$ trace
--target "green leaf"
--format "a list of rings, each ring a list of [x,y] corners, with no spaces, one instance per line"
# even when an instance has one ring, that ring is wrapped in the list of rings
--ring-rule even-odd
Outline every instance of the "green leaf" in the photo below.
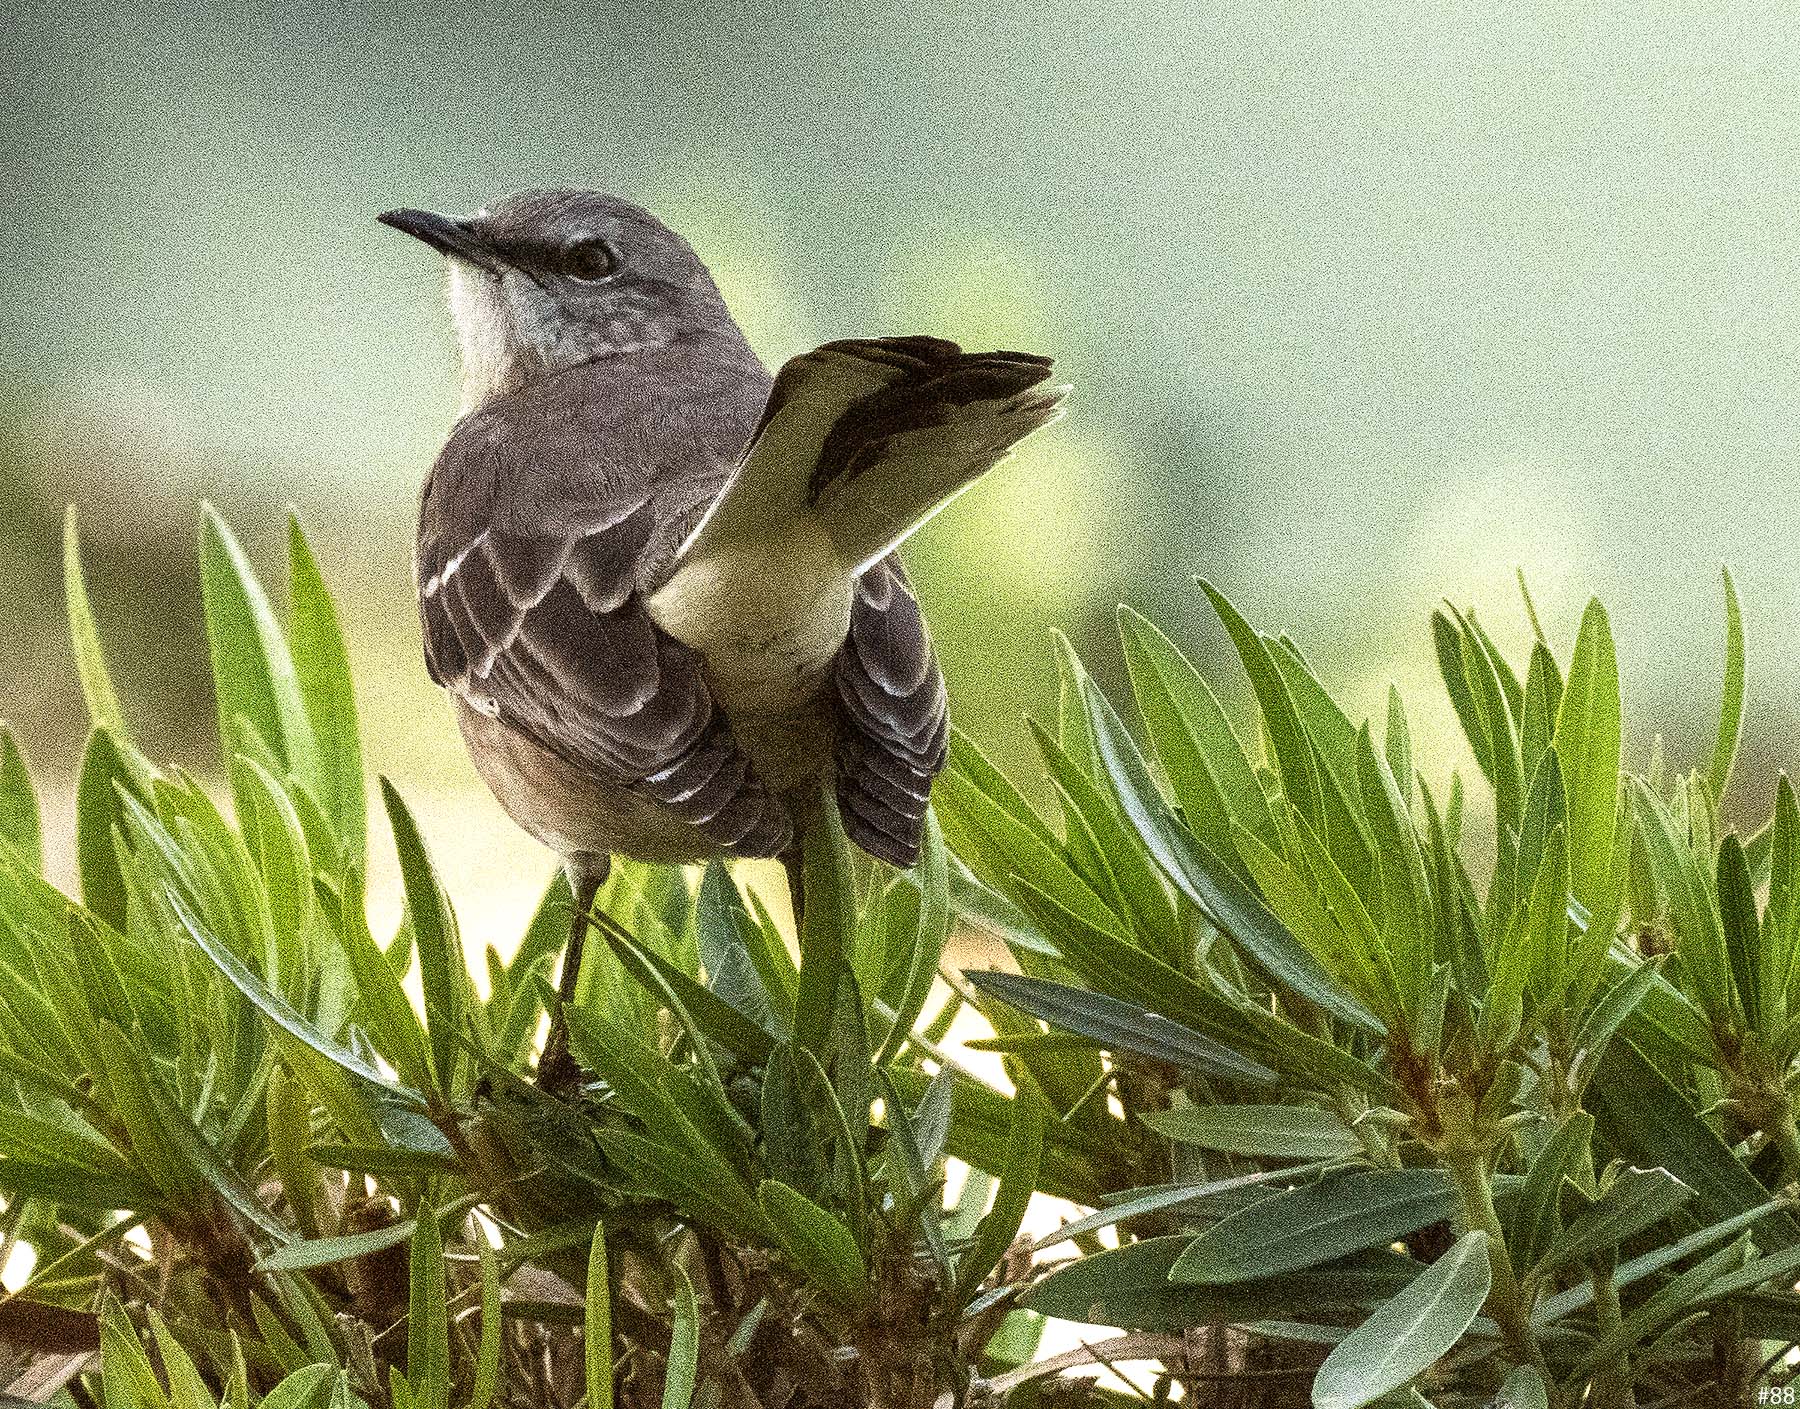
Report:
[[[1273,848],[1281,843],[1263,788],[1224,711],[1207,683],[1167,637],[1146,619],[1125,606],[1118,610],[1121,638],[1136,700],[1152,745],[1191,830],[1220,854],[1229,858],[1233,825],[1243,826]]]
[[[994,994],[1015,1008],[1092,1040],[1107,1050],[1170,1063],[1179,1069],[1255,1085],[1273,1085],[1278,1079],[1274,1071],[1220,1043],[1162,1015],[1106,995],[1040,978],[1001,972],[965,971],[965,977],[979,989]]]
[[[1379,1306],[1327,1356],[1315,1379],[1312,1392],[1315,1409],[1360,1409],[1413,1380],[1455,1346],[1483,1307],[1490,1288],[1491,1268],[1487,1233],[1477,1230],[1467,1233],[1402,1292]]]
[[[1201,578],[1198,583],[1224,625],[1240,657],[1263,712],[1288,800],[1318,828],[1324,825],[1323,795],[1316,756],[1300,721],[1292,696],[1267,645],[1230,603],[1211,583]]]
[[[1664,1169],[1633,1169],[1623,1171],[1593,1204],[1583,1210],[1551,1244],[1543,1259],[1546,1267],[1565,1266],[1582,1261],[1599,1252],[1622,1245],[1627,1239],[1665,1219],[1692,1198],[1694,1190]]]
[[[1144,1124],[1175,1141],[1232,1154],[1269,1158],[1309,1160],[1347,1158],[1363,1152],[1359,1138],[1334,1113],[1315,1107],[1301,1106],[1232,1104],[1211,1106],[1187,1105],[1139,1115]]]
[[[1734,1010],[1735,989],[1732,983],[1722,924],[1714,899],[1713,886],[1701,871],[1662,799],[1640,781],[1636,785],[1637,814],[1641,824],[1639,829],[1652,870],[1668,898],[1670,914],[1676,930],[1683,973],[1689,978],[1696,998],[1715,1021]]]
[[[1017,1089],[1013,1099],[1012,1122],[994,1203],[977,1226],[974,1236],[958,1267],[957,1292],[962,1303],[969,1301],[991,1271],[1001,1265],[1020,1229],[1035,1187],[1042,1159],[1046,1116],[1043,1099],[1028,1081]]]
[[[416,1231],[416,1220],[409,1219],[369,1231],[293,1242],[266,1255],[257,1261],[254,1270],[260,1273],[301,1271],[347,1261],[387,1249],[414,1238]]]
[[[473,1384],[467,1409],[489,1409],[497,1392],[501,1366],[503,1305],[498,1261],[484,1231],[477,1228],[474,1238],[478,1259],[481,1291],[480,1329]]]
[[[1549,1409],[1548,1391],[1539,1372],[1531,1366],[1516,1366],[1506,1374],[1491,1409]]]
[[[1384,936],[1394,969],[1406,995],[1408,1013],[1416,1013],[1431,974],[1437,923],[1434,899],[1426,863],[1402,788],[1411,775],[1393,775],[1383,754],[1377,752],[1367,723],[1357,732],[1357,778],[1362,804],[1376,847],[1387,916]]]
[[[111,733],[97,726],[89,736],[78,776],[76,791],[76,853],[83,900],[87,908],[117,931],[126,929],[127,888],[115,842],[115,832],[125,815],[120,790],[135,791],[135,779]]]
[[[404,989],[401,975],[395,972],[370,933],[360,903],[348,906],[337,936],[354,983],[356,1011],[377,1051],[392,1065],[403,1083],[420,1092],[432,1090],[433,1082],[425,1031]]]
[[[596,1222],[591,1243],[587,1271],[584,1341],[585,1379],[588,1409],[613,1409],[614,1399],[610,1277],[603,1225]]]
[[[286,1224],[274,1216],[248,1182],[226,1161],[225,1153],[196,1126],[183,1108],[166,1089],[152,1067],[152,1075],[145,1081],[145,1090],[169,1148],[177,1152],[188,1168],[198,1173],[229,1207],[276,1244],[286,1244],[294,1236]]]
[[[1365,1249],[1383,1247],[1423,1226],[1452,1216],[1458,1203],[1447,1176],[1440,1170],[1419,1168],[1349,1172],[1272,1197],[1231,1214],[1193,1240],[1172,1267],[1170,1279],[1182,1283],[1222,1284],[1269,1277],[1314,1266]]]
[[[43,852],[39,803],[26,762],[10,729],[0,723],[0,842],[12,846],[34,871],[41,873],[43,869]]]
[[[1609,1147],[1645,1165],[1659,1165],[1695,1190],[1697,1212],[1708,1219],[1723,1220],[1764,1204],[1769,1193],[1668,1078],[1635,1044],[1628,1028],[1608,1046],[1606,1059],[1589,1089],[1596,1122]],[[1764,1247],[1784,1248],[1800,1242],[1800,1232],[1786,1213],[1765,1216],[1756,1226],[1757,1241]]]
[[[142,1052],[135,1048],[119,1025],[102,1018],[97,1028],[98,1049],[103,1059],[103,1073],[114,1111],[125,1130],[135,1161],[172,1206],[203,1207],[209,1197],[205,1174],[194,1165],[191,1149],[174,1139],[160,1115],[151,1088],[156,1073]]]
[[[351,671],[336,608],[297,517],[289,515],[289,546],[292,654],[297,688],[319,759],[319,801],[329,819],[345,860],[360,860],[366,846],[366,812],[359,728]]]
[[[1749,869],[1741,843],[1733,833],[1720,844],[1716,869],[1716,892],[1725,947],[1732,979],[1742,1009],[1753,1026],[1768,1026],[1770,1019],[1761,984],[1763,973],[1762,938]]]
[[[1744,710],[1746,680],[1744,635],[1738,596],[1729,569],[1721,569],[1725,597],[1726,615],[1725,665],[1720,713],[1713,756],[1709,773],[1709,781],[1714,802],[1722,799],[1730,778],[1740,739]]]
[[[1521,735],[1521,760],[1524,777],[1533,777],[1545,751],[1550,745],[1563,690],[1561,673],[1550,651],[1542,641],[1533,645],[1525,688],[1520,725]]]
[[[949,768],[939,776],[933,788],[934,808],[945,828],[946,838],[958,855],[988,883],[1017,903],[1019,884],[1029,884],[1054,896],[1059,904],[1093,925],[1116,929],[1118,921],[1111,908],[1079,874],[1066,848],[1033,813],[1022,820],[1014,806],[1015,791],[972,744],[953,733]]]
[[[1027,1290],[1020,1300],[1025,1307],[1046,1315],[1131,1329],[1180,1330],[1193,1326],[1279,1317],[1288,1320],[1325,1304],[1339,1305],[1389,1297],[1408,1285],[1421,1269],[1417,1262],[1384,1249],[1283,1276],[1216,1287],[1171,1283],[1169,1271],[1189,1239],[1184,1234],[1138,1241],[1066,1263]]]
[[[1596,1000],[1576,1035],[1575,1050],[1591,1053],[1590,1062],[1598,1063],[1614,1033],[1636,1010],[1660,975],[1658,962],[1636,962]]]
[[[407,913],[418,948],[433,1069],[442,1092],[454,1091],[459,1061],[463,1051],[460,1039],[465,1015],[473,1001],[467,966],[451,907],[439,884],[416,823],[401,795],[385,776],[379,782],[395,841],[406,899]]]
[[[233,753],[255,753],[251,739],[260,740],[276,751],[276,758],[317,797],[319,793],[317,757],[291,655],[267,598],[234,535],[211,505],[202,508],[199,550],[202,595],[218,710],[221,751],[228,760]]]
[[[101,1374],[107,1409],[168,1409],[169,1404],[147,1354],[122,1306],[109,1291],[101,1309]]]
[[[169,1382],[171,1409],[218,1409],[217,1403],[192,1359],[170,1331],[165,1321],[154,1307],[148,1307],[146,1311]]]
[[[258,761],[241,755],[232,761],[230,771],[239,805],[239,826],[252,852],[276,935],[296,940],[307,933],[315,898],[312,860],[301,820],[285,787]]]
[[[1296,1166],[1291,1165],[1203,1183],[1160,1186],[1138,1193],[1123,1191],[1105,1207],[1073,1222],[1064,1224],[1038,1241],[1032,1251],[1037,1252],[1077,1237],[1139,1217],[1273,1182],[1291,1186],[1324,1170],[1328,1162],[1319,1161],[1311,1164]]]
[[[1331,978],[1318,961],[1275,917],[1236,872],[1183,827],[1156,790],[1146,764],[1108,702],[1089,681],[1087,700],[1098,751],[1123,811],[1169,879],[1223,932],[1274,979],[1339,1018],[1379,1034],[1386,1031],[1379,1019]]]
[[[1605,892],[1612,875],[1612,853],[1621,746],[1621,710],[1617,661],[1606,612],[1597,600],[1589,603],[1582,621],[1558,713],[1553,739],[1568,792],[1568,826],[1572,894],[1591,913],[1605,913]]]
[[[1581,1376],[1644,1341],[1669,1324],[1688,1314],[1696,1302],[1703,1300],[1714,1281],[1741,1269],[1748,1261],[1748,1238],[1742,1238],[1670,1279],[1630,1311],[1619,1326],[1600,1335],[1584,1355],[1577,1360],[1576,1373]]]
[[[941,1205],[941,1171],[938,1165],[939,1153],[920,1141],[922,1133],[933,1147],[951,1143],[955,1134],[955,1110],[941,1135],[925,1130],[933,1122],[932,1108],[941,1109],[941,1093],[946,1086],[941,1073],[924,1086],[915,1109],[909,1111],[901,1096],[896,1079],[906,1077],[923,1078],[923,1073],[883,1067],[875,1073],[887,1107],[892,1156],[892,1185],[904,1195],[907,1204],[920,1210],[917,1226],[943,1285],[951,1281],[950,1266],[939,1209]],[[997,1100],[1002,1100],[988,1088],[965,1081],[962,1089],[978,1091]],[[993,1147],[984,1139],[983,1152]],[[1005,1113],[1010,1121],[1011,1111],[1009,1102]]]
[[[1594,1121],[1586,1111],[1577,1111],[1566,1117],[1532,1160],[1522,1189],[1512,1211],[1507,1236],[1508,1250],[1516,1266],[1531,1269],[1561,1229],[1560,1202],[1565,1179],[1586,1168]]]
[[[935,813],[928,808],[923,822],[920,861],[912,874],[920,890],[918,917],[893,1019],[875,1057],[878,1065],[891,1061],[917,1023],[931,992],[950,931],[949,858]]]
[[[1031,919],[1046,933],[1054,934],[1067,963],[1091,984],[1226,1043],[1250,1047],[1249,1056],[1277,1070],[1319,1080],[1339,1081],[1386,1098],[1393,1092],[1390,1080],[1374,1066],[1248,1002],[1234,1002],[1157,959],[1117,935],[1091,926],[1026,884],[1019,895]]]
[[[633,977],[679,1020],[694,1042],[695,1057],[708,1069],[709,1078],[716,1077],[709,1051],[699,1039],[704,1038],[748,1061],[763,1062],[780,1039],[774,1033],[760,1026],[656,950],[640,944],[608,916],[602,915],[596,929]]]
[[[306,1017],[269,989],[194,913],[173,886],[165,884],[161,895],[182,928],[233,987],[239,991],[277,1027],[338,1066],[379,1087],[414,1103],[423,1103],[419,1094],[395,1083],[358,1054],[315,1029]]]
[[[74,655],[83,696],[93,725],[119,737],[127,737],[125,721],[100,645],[97,627],[86,589],[80,557],[76,508],[71,503],[65,514],[63,537],[65,603]]]
[[[683,1268],[677,1264],[673,1269],[678,1284],[673,1304],[674,1321],[665,1375],[662,1409],[689,1409],[695,1390],[698,1368],[700,1321],[698,1305],[691,1281]]]
[[[708,862],[696,897],[695,922],[701,961],[708,983],[720,997],[754,1019],[766,1008],[773,1031],[790,1032],[799,975],[780,933],[766,927],[751,914],[723,861]],[[746,963],[753,972],[733,979],[732,972]]]
[[[448,1409],[450,1387],[449,1340],[443,1243],[434,1210],[421,1205],[410,1246],[407,1374],[418,1409]]]
[[[1100,764],[1092,775],[1067,755],[1040,725],[1030,722],[1063,810],[1070,852],[1096,890],[1109,897],[1112,910],[1128,923],[1129,930],[1144,947],[1178,959],[1184,942],[1173,901],[1163,880],[1145,853],[1144,845],[1122,818],[1110,792],[1097,780]],[[1078,698],[1085,708],[1089,682],[1083,674]],[[1091,723],[1083,716],[1091,743]]]
[[[794,1264],[830,1294],[853,1308],[866,1304],[872,1291],[865,1262],[849,1229],[838,1217],[789,1186],[775,1180],[763,1180],[758,1189],[758,1200],[782,1247]]]
[[[1412,737],[1401,696],[1396,686],[1389,685],[1387,722],[1384,734],[1384,752],[1390,773],[1400,788],[1403,796],[1409,796],[1414,772]]]
[[[1522,761],[1507,689],[1494,656],[1464,614],[1449,606],[1432,617],[1434,640],[1442,676],[1479,767],[1494,791],[1497,820],[1503,830],[1517,831],[1524,783]]]
[[[1620,1290],[1679,1263],[1695,1253],[1716,1244],[1784,1207],[1783,1199],[1768,1200],[1729,1219],[1710,1225],[1673,1242],[1662,1245],[1618,1265],[1612,1279],[1615,1290]],[[1534,1328],[1547,1327],[1593,1303],[1594,1295],[1592,1279],[1584,1279],[1562,1293],[1541,1299],[1533,1310],[1531,1321]]]
[[[336,1367],[329,1364],[313,1364],[296,1369],[285,1378],[259,1402],[258,1409],[311,1409],[317,1403],[320,1393],[337,1372]]]
[[[834,798],[828,791],[821,794],[821,804],[805,838],[802,869],[805,898],[800,934],[801,958],[794,1022],[796,1040],[823,1059],[837,1004],[838,984],[849,963],[845,948],[856,933],[856,897],[849,845]]]

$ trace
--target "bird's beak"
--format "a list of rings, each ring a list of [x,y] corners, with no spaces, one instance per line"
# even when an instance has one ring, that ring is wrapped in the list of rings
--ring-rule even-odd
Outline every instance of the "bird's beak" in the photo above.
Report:
[[[469,221],[416,209],[397,209],[380,214],[377,218],[379,222],[413,236],[448,257],[459,259],[497,277],[502,273],[503,264],[497,252],[481,238]]]

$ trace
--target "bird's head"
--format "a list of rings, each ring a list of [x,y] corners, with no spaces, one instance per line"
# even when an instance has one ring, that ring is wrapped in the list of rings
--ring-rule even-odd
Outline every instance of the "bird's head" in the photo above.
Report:
[[[600,358],[622,356],[687,340],[740,337],[709,273],[687,242],[643,209],[615,196],[583,190],[536,190],[512,195],[469,217],[451,217],[413,209],[394,210],[377,217],[383,223],[418,238],[447,257],[450,274],[450,302],[463,357],[465,410],[544,375]]]

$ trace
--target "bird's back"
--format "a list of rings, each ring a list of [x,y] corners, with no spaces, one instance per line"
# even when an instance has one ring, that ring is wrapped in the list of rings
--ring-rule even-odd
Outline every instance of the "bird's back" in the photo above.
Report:
[[[680,545],[722,489],[757,426],[773,381],[742,340],[708,340],[591,362],[535,380],[461,418],[424,484],[419,524],[418,565],[420,589],[482,529],[553,536],[564,529],[596,522],[648,501],[654,528],[638,555],[633,574],[638,592],[656,587]]]

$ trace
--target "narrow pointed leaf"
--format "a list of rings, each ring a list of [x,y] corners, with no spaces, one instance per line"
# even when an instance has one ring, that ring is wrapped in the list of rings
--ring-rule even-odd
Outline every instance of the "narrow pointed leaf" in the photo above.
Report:
[[[1349,1172],[1268,1199],[1226,1217],[1191,1242],[1170,1271],[1171,1281],[1216,1284],[1274,1276],[1308,1267],[1366,1249],[1384,1247],[1400,1237],[1453,1214],[1458,1202],[1447,1175],[1438,1170],[1422,1168]]]
[[[1143,1113],[1140,1118],[1146,1125],[1173,1140],[1231,1154],[1278,1159],[1311,1160],[1345,1158],[1361,1153],[1364,1146],[1337,1115],[1314,1106],[1232,1105],[1207,1106],[1183,1105],[1169,1110]]]
[[[1013,1118],[994,1203],[978,1225],[958,1270],[958,1293],[966,1303],[991,1271],[1001,1264],[1022,1225],[1036,1182],[1042,1160],[1046,1114],[1042,1098],[1028,1081],[1016,1091],[1013,1100]]]
[[[1598,601],[1592,601],[1584,614],[1555,726],[1554,741],[1567,787],[1572,894],[1591,913],[1605,908],[1601,903],[1612,872],[1611,856],[1621,748],[1621,713],[1618,670],[1609,621]]]
[[[1313,1383],[1314,1409],[1360,1409],[1407,1384],[1454,1347],[1478,1315],[1490,1290],[1491,1272],[1487,1233],[1477,1230],[1465,1234],[1406,1289],[1378,1307],[1328,1355]]]
[[[1618,1247],[1628,1239],[1662,1221],[1693,1197],[1694,1190],[1664,1169],[1633,1169],[1624,1170],[1598,1200],[1581,1212],[1551,1244],[1543,1260],[1548,1267],[1573,1265],[1605,1249]]]
[[[43,853],[40,812],[36,791],[24,758],[10,729],[0,723],[0,842],[11,846],[33,870],[41,873],[43,869]]]
[[[472,1000],[468,971],[451,909],[438,880],[414,818],[396,788],[384,777],[380,784],[398,854],[409,920],[418,947],[433,1071],[443,1092],[453,1090],[463,1049],[460,1040],[464,1016]]]
[[[1122,809],[1170,880],[1272,977],[1337,1017],[1376,1033],[1386,1031],[1379,1019],[1331,978],[1324,968],[1267,908],[1242,879],[1177,820],[1155,788],[1146,763],[1109,704],[1090,681],[1088,689],[1089,716],[1094,726],[1097,748]]]
[[[596,1224],[591,1242],[587,1272],[586,1305],[584,1324],[584,1354],[588,1409],[614,1409],[614,1390],[611,1303],[611,1285],[603,1225]]]
[[[1725,664],[1721,704],[1714,751],[1709,772],[1709,780],[1714,801],[1721,800],[1729,782],[1740,739],[1744,710],[1746,682],[1744,634],[1738,597],[1729,569],[1722,569],[1726,614]]]
[[[126,737],[125,720],[100,645],[98,631],[86,588],[80,556],[78,523],[75,507],[70,505],[65,515],[63,537],[65,605],[80,685],[92,724],[120,737]]]
[[[677,1283],[673,1309],[674,1316],[661,1409],[689,1409],[696,1388],[700,1331],[700,1317],[695,1291],[685,1270],[677,1264],[674,1268]]]
[[[758,1189],[758,1200],[781,1245],[796,1266],[838,1299],[854,1307],[866,1303],[871,1291],[866,1264],[849,1230],[838,1217],[790,1187],[775,1180],[764,1180]]]
[[[424,1207],[416,1221],[410,1248],[410,1261],[407,1374],[418,1409],[448,1409],[450,1385],[449,1340],[443,1243],[434,1211]]]
[[[274,750],[277,758],[317,796],[317,756],[289,649],[265,594],[237,540],[216,510],[209,505],[203,507],[199,549],[202,594],[218,709],[221,750],[226,755],[252,751],[243,728]]]
[[[1288,799],[1317,826],[1324,824],[1323,800],[1317,762],[1287,686],[1267,646],[1234,607],[1211,583],[1200,579],[1199,584],[1232,639],[1252,685],[1267,724]]]
[[[312,733],[319,762],[319,801],[348,860],[359,859],[365,850],[366,812],[359,728],[350,666],[336,608],[297,518],[289,517],[289,545],[292,652],[297,689]]]
[[[1271,1085],[1279,1079],[1273,1070],[1196,1031],[1150,1010],[1102,994],[1041,978],[998,972],[967,971],[965,977],[978,988],[994,994],[1021,1011],[1091,1039],[1110,1052],[1132,1054],[1170,1063],[1177,1068],[1250,1084]]]

